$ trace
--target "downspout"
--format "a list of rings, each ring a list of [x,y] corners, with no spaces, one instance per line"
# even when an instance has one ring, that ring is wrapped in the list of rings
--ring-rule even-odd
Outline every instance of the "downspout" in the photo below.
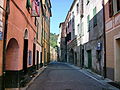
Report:
[[[103,5],[102,3],[103,7],[103,29],[104,41],[104,61],[103,74],[104,78],[106,78],[107,77],[106,72],[106,38],[105,25],[105,8],[104,3],[105,5],[104,0],[103,1]]]
[[[5,69],[6,55],[6,50],[7,38],[8,24],[8,19],[10,11],[10,0],[6,0],[6,6],[5,19],[4,32],[3,45],[3,61],[2,65],[3,63],[2,68],[3,75],[2,82],[2,90],[5,90]]]

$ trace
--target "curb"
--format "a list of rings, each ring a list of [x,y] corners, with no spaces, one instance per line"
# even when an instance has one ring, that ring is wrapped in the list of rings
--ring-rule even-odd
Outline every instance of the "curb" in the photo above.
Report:
[[[26,90],[34,81],[46,68],[48,66],[44,67],[43,67],[36,71],[38,72],[36,76],[33,78],[32,79],[26,86],[26,87],[18,89],[21,90]]]
[[[109,82],[113,81],[107,78],[104,79],[103,76],[101,76],[95,73],[90,70],[86,69],[82,68],[84,69],[80,69],[80,67],[67,63],[64,63],[67,65],[73,68],[74,68],[80,72],[81,72],[87,76],[93,79],[102,85],[109,87],[108,88],[108,90],[120,90],[120,89],[117,88],[107,83],[108,82]],[[95,78],[98,77],[100,79]],[[91,76],[91,74],[92,74],[92,75]]]

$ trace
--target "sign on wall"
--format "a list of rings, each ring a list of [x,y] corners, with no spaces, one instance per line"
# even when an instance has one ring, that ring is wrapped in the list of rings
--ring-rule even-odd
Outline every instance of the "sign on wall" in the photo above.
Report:
[[[33,17],[39,17],[40,15],[40,0],[32,0],[32,12],[31,13]]]
[[[0,40],[4,39],[3,38],[3,32],[0,31]]]
[[[102,50],[102,43],[97,43],[97,50]]]

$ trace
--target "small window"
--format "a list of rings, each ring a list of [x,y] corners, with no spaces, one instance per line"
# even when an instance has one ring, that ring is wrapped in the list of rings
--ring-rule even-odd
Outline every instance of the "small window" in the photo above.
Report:
[[[109,0],[109,17],[112,17],[114,12],[113,11],[113,0]]]
[[[96,11],[97,13],[96,6],[93,10],[93,17],[94,15],[93,20],[93,26],[95,27],[97,24],[97,15]]]
[[[31,5],[30,0],[27,0],[26,5],[27,10],[30,11]]]
[[[88,5],[90,1],[88,0],[87,1],[87,5]]]
[[[90,15],[88,15],[87,18],[88,30],[89,32],[90,30]]]
[[[34,22],[35,26],[37,26],[37,19],[36,16]]]
[[[80,24],[77,25],[78,34],[80,34]]]
[[[117,11],[120,11],[120,0],[117,0]]]
[[[33,64],[32,63],[32,52],[33,51],[29,50],[29,65]]]
[[[77,5],[77,15],[79,12],[79,2]]]

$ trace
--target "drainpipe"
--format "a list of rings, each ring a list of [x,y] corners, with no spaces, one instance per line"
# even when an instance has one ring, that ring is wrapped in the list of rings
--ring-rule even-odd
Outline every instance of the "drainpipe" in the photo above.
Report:
[[[103,5],[102,3],[103,7],[103,28],[104,40],[104,64],[103,71],[104,73],[103,74],[104,78],[108,77],[106,75],[106,38],[105,25],[105,8],[104,3],[105,5],[104,0],[103,1]]]
[[[8,23],[8,19],[10,11],[10,0],[6,0],[6,6],[5,19],[4,32],[3,45],[3,61],[2,65],[3,63],[2,68],[3,75],[2,82],[2,90],[5,90],[5,69],[6,55],[6,49],[7,37]]]

